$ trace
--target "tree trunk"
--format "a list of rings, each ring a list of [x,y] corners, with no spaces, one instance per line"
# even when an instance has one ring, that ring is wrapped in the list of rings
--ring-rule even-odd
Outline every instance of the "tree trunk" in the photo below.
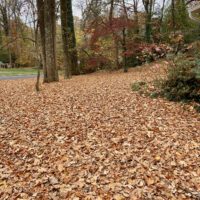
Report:
[[[3,40],[3,36],[1,28],[0,30],[0,45],[2,45]]]
[[[143,1],[144,9],[145,7],[146,16],[145,33],[146,42],[150,43],[151,42],[152,26],[152,22],[153,10],[155,2],[155,0],[141,0]]]
[[[62,28],[63,48],[64,52],[65,68],[65,77],[68,78],[69,78],[71,74],[74,75],[78,75],[80,74],[80,70],[78,64],[78,56],[76,46],[76,40],[74,26],[74,22],[72,8],[72,1],[70,0],[60,0],[61,8],[61,18]]]
[[[76,46],[76,39],[75,35],[74,22],[72,8],[72,0],[67,0],[67,21],[69,33],[70,38],[69,36],[69,39],[70,55],[72,66],[72,74],[74,75],[78,75],[80,74],[80,70],[78,64],[78,56]]]
[[[47,82],[52,82],[57,81],[59,80],[58,75],[58,71],[56,65],[56,44],[55,40],[56,32],[56,23],[55,4],[55,0],[44,0],[44,8],[45,14],[44,18],[45,26],[45,47],[46,55],[45,53],[46,58],[47,76]]]
[[[44,1],[42,0],[37,0],[37,6],[38,18],[38,22],[40,33],[41,44],[42,50],[42,58],[43,70],[44,78],[44,82],[48,82],[47,74],[46,57],[45,39],[45,32],[44,15]]]
[[[113,26],[113,18],[114,4],[114,0],[111,0],[110,5],[109,20],[111,31],[112,31],[113,43],[115,50],[115,65],[117,66],[115,66],[118,70],[119,68],[119,44],[118,39],[115,32],[114,33]]]
[[[122,32],[123,42],[123,48],[122,46],[123,50],[123,54],[124,66],[124,71],[125,73],[128,72],[127,59],[126,53],[127,49],[126,44],[126,28],[124,27]],[[127,8],[126,10],[125,0],[122,0],[124,13],[124,16],[127,21],[129,20],[128,17]]]
[[[135,33],[138,34],[139,32],[139,23],[138,10],[138,6],[139,0],[133,0],[133,7],[134,13],[135,25],[136,29],[135,27]]]
[[[161,12],[160,25],[160,31],[162,26],[164,14],[165,6],[165,1],[167,0],[163,0],[162,9],[161,7]]]
[[[117,39],[114,39],[115,47],[115,64],[117,69],[121,68],[120,67],[119,60],[119,43]]]
[[[175,0],[172,0],[171,13],[172,11],[172,26],[174,34],[175,36]]]
[[[123,57],[124,67],[124,71],[125,73],[128,72],[127,60],[126,51],[127,51],[126,44],[126,29],[124,28],[122,32],[123,40]]]
[[[146,21],[146,26],[145,24],[146,28],[145,34],[146,38],[146,40],[149,44],[151,41],[151,35],[152,29],[151,22],[151,18],[150,14],[147,14]]]
[[[9,45],[8,43],[8,47],[9,61],[10,68],[11,66],[12,68],[13,63],[12,65],[12,57],[11,42],[11,37],[10,22],[10,16],[7,3],[6,1],[5,5],[0,5],[0,10],[2,17],[2,22],[5,35],[7,37]]]
[[[66,0],[60,0],[61,14],[61,23],[62,35],[63,45],[64,61],[64,71],[65,69],[64,78],[66,79],[71,77],[71,70],[72,66],[70,58],[69,48],[68,39],[69,37],[67,29],[67,5]]]

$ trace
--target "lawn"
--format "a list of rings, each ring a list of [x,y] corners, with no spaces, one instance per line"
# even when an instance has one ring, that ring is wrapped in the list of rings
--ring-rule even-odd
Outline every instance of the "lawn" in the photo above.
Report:
[[[89,200],[148,200],[190,200],[199,199],[200,191],[200,128],[200,115],[189,106],[175,102],[170,102],[163,99],[152,99],[132,91],[131,86],[135,81],[149,81],[164,75],[165,69],[162,64],[131,69],[129,73],[115,72],[101,72],[88,75],[78,76],[68,80],[61,79],[60,82],[49,84],[42,84],[40,93],[35,91],[35,80],[30,79],[9,81],[1,81],[0,90],[0,199],[22,199]]]
[[[4,69],[0,68],[0,76],[11,76],[26,75],[33,75],[37,74],[37,69],[29,68],[14,68]]]

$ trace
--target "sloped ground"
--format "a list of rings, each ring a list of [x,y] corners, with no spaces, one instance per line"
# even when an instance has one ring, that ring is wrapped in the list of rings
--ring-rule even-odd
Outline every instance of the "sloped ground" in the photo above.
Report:
[[[0,81],[0,199],[56,199],[71,199],[75,200],[88,199],[96,200],[105,199],[113,199],[120,200],[124,199],[141,200],[167,200],[200,199],[200,116],[188,106],[184,106],[178,103],[170,102],[160,99],[153,99],[141,96],[137,93],[131,91],[131,84],[138,80],[151,80],[163,73],[164,64],[133,69],[127,75],[120,72],[110,73],[99,73],[76,77],[72,79],[48,85],[43,85],[41,92],[37,94],[34,90],[34,80]]]

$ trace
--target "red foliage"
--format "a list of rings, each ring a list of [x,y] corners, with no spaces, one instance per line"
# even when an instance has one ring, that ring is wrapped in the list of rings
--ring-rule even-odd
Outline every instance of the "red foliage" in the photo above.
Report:
[[[104,67],[107,65],[109,65],[110,61],[110,60],[105,57],[101,55],[94,55],[91,57],[86,59],[88,60],[84,61],[86,62],[84,68],[82,69],[83,73],[91,73],[103,68]]]
[[[115,36],[113,37],[118,37],[119,40],[120,38],[117,34],[125,28],[130,28],[134,26],[135,24],[134,20],[128,19],[129,20],[122,18],[113,18],[112,21],[108,21],[104,22],[96,27],[90,27],[90,31],[87,32],[91,34],[91,44],[92,46],[97,42],[100,37],[104,37],[112,34]]]
[[[168,52],[172,50],[171,49],[170,47],[164,44],[155,44],[139,43],[129,42],[127,45],[127,51],[123,54],[127,56],[127,57],[131,57],[133,56],[137,58],[140,63],[142,63],[148,61],[153,61],[158,59],[161,58],[165,57]]]

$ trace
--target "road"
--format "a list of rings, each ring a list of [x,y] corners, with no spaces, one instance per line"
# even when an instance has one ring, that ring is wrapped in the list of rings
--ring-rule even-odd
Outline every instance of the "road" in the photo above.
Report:
[[[27,79],[34,78],[38,75],[19,75],[15,76],[0,76],[0,80],[12,80],[23,79]]]

